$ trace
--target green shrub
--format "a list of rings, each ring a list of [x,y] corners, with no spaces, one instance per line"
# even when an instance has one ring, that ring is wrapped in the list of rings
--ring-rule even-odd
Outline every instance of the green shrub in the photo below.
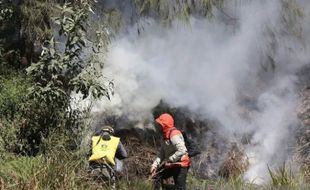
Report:
[[[0,129],[0,158],[4,158],[11,155],[19,149],[19,142],[17,136],[19,130],[23,125],[22,112],[26,98],[26,93],[27,89],[31,84],[27,78],[22,72],[18,72],[8,67],[2,66],[0,74]]]
[[[25,147],[28,155],[35,155],[41,152],[45,152],[48,145],[47,140],[49,135],[54,133],[65,138],[67,142],[73,144],[79,132],[81,121],[83,114],[80,110],[75,110],[70,107],[71,98],[72,94],[77,93],[82,94],[84,98],[91,96],[98,98],[104,96],[109,96],[107,89],[98,79],[96,68],[103,63],[95,59],[96,56],[85,53],[92,45],[87,39],[87,22],[93,0],[80,0],[73,3],[65,3],[61,6],[56,6],[59,10],[59,14],[54,19],[55,23],[59,28],[59,35],[65,40],[60,44],[52,38],[45,42],[42,53],[38,62],[32,64],[26,69],[28,74],[33,80],[33,84],[29,89],[28,97],[31,101],[27,106],[24,117],[27,119],[26,126],[21,133],[26,145]],[[93,48],[93,54],[99,54]],[[30,103],[35,101],[36,104]]]
[[[0,159],[6,159],[12,157],[14,157],[14,152],[15,152],[19,149],[18,145],[19,145],[17,137],[17,132],[18,128],[16,126],[19,124],[17,119],[13,121],[8,121],[3,119],[1,120],[0,121],[0,129],[1,127],[0,134]]]
[[[27,78],[24,74],[20,72],[14,71],[8,68],[6,69],[2,68],[2,72],[4,73],[5,71],[5,75],[0,73],[0,117],[3,118],[10,119],[8,120],[13,120],[17,113],[20,112],[23,106],[23,103],[25,100],[27,92],[27,89],[31,84]]]

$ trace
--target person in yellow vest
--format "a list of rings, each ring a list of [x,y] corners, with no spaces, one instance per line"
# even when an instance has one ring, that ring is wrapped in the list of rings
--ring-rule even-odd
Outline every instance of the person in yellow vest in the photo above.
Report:
[[[120,171],[120,167],[118,164],[122,165],[120,160],[124,159],[128,157],[127,153],[124,147],[119,138],[114,136],[114,129],[110,126],[104,126],[101,130],[97,131],[92,137],[91,142],[91,155],[89,158],[89,166],[91,171],[91,175],[97,179],[106,182],[114,189],[115,185],[116,176],[115,175],[116,171]]]

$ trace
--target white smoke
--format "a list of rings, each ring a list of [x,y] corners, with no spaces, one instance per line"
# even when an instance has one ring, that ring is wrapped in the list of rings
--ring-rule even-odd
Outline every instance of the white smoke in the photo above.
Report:
[[[136,31],[136,27],[132,27],[131,32],[115,39],[110,48],[103,74],[109,78],[113,78],[115,85],[115,94],[111,101],[101,101],[96,104],[94,111],[107,111],[119,114],[125,114],[135,119],[143,119],[151,116],[151,109],[157,105],[161,99],[174,106],[186,106],[192,111],[219,121],[222,126],[221,131],[229,138],[233,138],[232,134],[254,133],[251,144],[246,148],[247,154],[251,157],[252,165],[245,175],[246,179],[259,181],[265,180],[268,174],[267,165],[276,166],[287,158],[288,145],[292,137],[291,132],[297,121],[295,107],[297,99],[295,86],[297,79],[295,75],[297,70],[309,62],[309,57],[306,53],[306,42],[300,43],[300,39],[289,33],[282,20],[283,8],[280,0],[269,1],[265,0],[259,1],[236,0],[226,3],[223,10],[235,19],[233,24],[226,22],[222,11],[216,11],[214,19],[203,19],[191,18],[188,24],[176,20],[171,27],[165,27],[152,20],[148,20],[143,23],[143,32],[139,36]],[[255,112],[249,119],[245,119],[240,112],[240,100],[244,97],[251,97],[256,107]],[[308,17],[309,10],[305,10],[305,21]],[[306,9],[305,5],[301,0],[300,5]],[[269,60],[270,55],[273,60]]]

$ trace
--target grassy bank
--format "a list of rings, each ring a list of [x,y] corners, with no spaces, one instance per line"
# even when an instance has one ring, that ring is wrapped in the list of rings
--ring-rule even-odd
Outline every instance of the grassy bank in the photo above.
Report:
[[[17,157],[13,159],[2,160],[0,163],[0,189],[23,189],[28,190],[69,189],[110,189],[103,184],[103,183],[95,181],[87,174],[87,163],[85,158],[81,152],[68,152],[60,147],[56,147],[57,151],[52,151],[45,156],[27,157]],[[273,171],[270,182],[259,186],[252,183],[245,183],[241,178],[226,180],[205,180],[197,178],[191,175],[187,178],[188,189],[194,190],[223,189],[231,190],[250,189],[256,190],[261,189],[265,190],[270,189],[310,189],[310,184],[305,182],[301,176],[289,176],[280,171]],[[136,179],[127,179],[125,174],[118,182],[118,189],[127,190],[146,190],[151,189],[151,182],[146,179],[141,179],[137,177]]]

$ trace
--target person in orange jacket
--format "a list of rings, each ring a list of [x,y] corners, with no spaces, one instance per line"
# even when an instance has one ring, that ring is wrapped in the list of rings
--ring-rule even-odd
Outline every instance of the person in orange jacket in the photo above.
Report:
[[[155,121],[159,124],[162,131],[163,137],[163,141],[162,139],[160,153],[153,163],[150,170],[152,178],[157,175],[159,167],[163,166],[164,170],[160,174],[161,181],[170,177],[173,177],[176,190],[186,190],[186,179],[189,167],[190,167],[190,159],[187,153],[187,150],[183,136],[180,130],[177,129],[174,124],[174,120],[172,116],[168,113],[164,113],[158,117]]]

